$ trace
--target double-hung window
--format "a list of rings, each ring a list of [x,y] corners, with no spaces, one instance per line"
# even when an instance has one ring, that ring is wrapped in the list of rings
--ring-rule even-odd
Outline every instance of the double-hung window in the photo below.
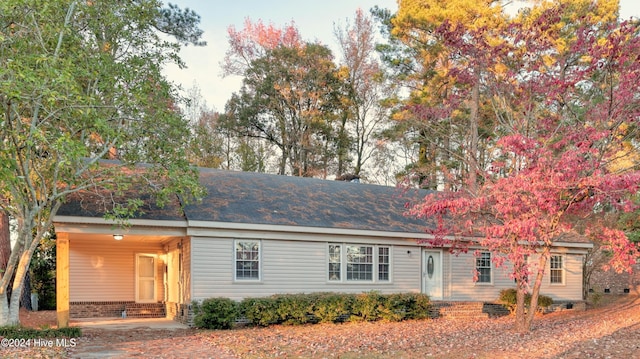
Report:
[[[361,246],[347,245],[346,248],[347,251],[346,256],[346,277],[347,281],[369,281],[373,280],[373,246]]]
[[[378,246],[378,281],[390,281],[390,248],[386,247]]]
[[[384,246],[364,245],[348,244],[329,244],[328,249],[328,281],[349,282],[361,281],[376,282],[389,282],[391,279],[390,246]]]
[[[480,283],[489,284],[491,283],[491,252],[481,252],[476,258],[476,267],[477,279],[476,283]]]
[[[329,245],[329,263],[328,272],[330,281],[339,281],[342,279],[341,274],[341,245]]]
[[[552,255],[550,258],[550,284],[564,284],[564,265],[563,256],[559,255]]]
[[[261,280],[260,267],[260,240],[235,240],[235,280],[252,280],[257,281]]]

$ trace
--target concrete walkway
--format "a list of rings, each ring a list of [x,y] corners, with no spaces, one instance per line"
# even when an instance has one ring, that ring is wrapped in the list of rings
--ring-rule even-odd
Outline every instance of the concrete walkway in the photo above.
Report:
[[[188,329],[188,326],[170,319],[164,318],[125,318],[111,317],[109,318],[90,318],[72,319],[70,325],[74,327],[103,329],[114,330],[118,330],[138,328],[161,329]]]

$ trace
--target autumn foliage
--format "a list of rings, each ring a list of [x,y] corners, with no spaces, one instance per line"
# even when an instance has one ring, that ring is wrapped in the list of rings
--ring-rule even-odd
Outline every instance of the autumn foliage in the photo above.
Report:
[[[238,30],[233,26],[228,27],[228,40],[229,48],[226,53],[222,66],[225,75],[244,75],[244,71],[249,67],[252,61],[260,58],[266,55],[267,51],[275,49],[280,46],[288,48],[301,48],[304,44],[300,34],[294,23],[288,24],[281,28],[277,27],[273,24],[265,25],[262,20],[254,21],[248,18],[245,21],[243,30]]]
[[[530,329],[537,298],[553,243],[572,236],[585,236],[600,243],[613,254],[608,266],[617,271],[629,270],[640,254],[638,246],[628,240],[626,234],[605,220],[607,214],[634,211],[636,206],[630,197],[639,191],[640,175],[636,164],[637,148],[633,145],[640,116],[640,41],[637,23],[616,21],[617,7],[609,8],[605,4],[576,1],[563,1],[555,3],[542,3],[511,18],[505,15],[498,22],[495,12],[489,12],[485,21],[481,21],[482,12],[472,13],[472,21],[463,16],[464,22],[444,18],[428,29],[428,55],[437,57],[439,63],[430,70],[430,82],[448,86],[450,92],[436,96],[428,89],[421,90],[429,96],[414,92],[412,101],[404,109],[403,118],[414,116],[428,123],[455,118],[476,132],[479,125],[487,125],[487,133],[478,140],[478,133],[468,132],[462,143],[465,171],[458,177],[442,173],[445,191],[432,194],[412,210],[413,215],[438,219],[439,224],[429,245],[450,247],[453,251],[466,250],[472,245],[486,246],[492,253],[492,261],[498,266],[509,266],[517,283],[519,299],[523,301],[525,292],[531,292],[533,307],[526,316],[523,311],[517,314],[517,329],[524,332]],[[406,30],[395,32],[400,36],[416,34]],[[406,37],[405,43],[416,47],[414,40]]]

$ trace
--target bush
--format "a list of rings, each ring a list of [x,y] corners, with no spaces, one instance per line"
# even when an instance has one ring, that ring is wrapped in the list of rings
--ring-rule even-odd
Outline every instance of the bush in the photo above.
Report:
[[[276,302],[276,311],[278,315],[278,322],[283,324],[292,325],[298,325],[308,323],[314,320],[312,313],[313,309],[312,296],[303,294],[287,294],[283,295],[278,295],[273,297]]]
[[[0,337],[11,339],[30,339],[45,338],[49,339],[60,338],[72,338],[81,337],[82,335],[81,329],[76,327],[53,328],[41,329],[35,329],[19,326],[6,326],[4,327],[0,327]]]
[[[550,307],[553,303],[553,299],[551,297],[543,295],[539,295],[538,300],[538,307],[542,308],[546,308]]]
[[[321,322],[340,322],[348,320],[357,321],[374,321],[378,320],[399,321],[407,319],[416,319],[427,318],[430,303],[427,295],[415,293],[410,293],[383,295],[375,291],[359,294],[318,293],[312,294],[285,294],[262,298],[246,298],[240,304],[224,298],[213,298],[205,300],[200,304],[194,303],[195,316],[194,320],[196,327],[211,329],[226,329],[231,328],[236,320],[243,317],[252,325],[265,326],[276,324],[296,325]]]
[[[352,312],[350,320],[355,321],[375,321],[381,318],[381,312],[383,308],[384,297],[377,291],[368,292],[356,295],[352,308]]]
[[[515,308],[515,307],[517,300],[517,290],[512,288],[508,289],[504,289],[500,291],[499,302],[505,305],[506,306]]]
[[[211,298],[203,301],[201,304],[194,302],[194,323],[196,327],[208,329],[228,329],[232,328],[237,318],[239,313],[238,303],[228,298]]]
[[[245,298],[240,304],[240,314],[248,320],[252,325],[266,326],[279,323],[279,315],[277,309],[277,302],[272,298]]]
[[[429,317],[429,310],[431,305],[429,297],[425,294],[419,293],[402,293],[400,294],[392,294],[389,298],[397,296],[398,297],[397,301],[399,302],[395,305],[398,305],[405,309],[405,315],[403,319],[423,319]]]
[[[419,293],[412,294],[413,298],[412,304],[412,310],[410,314],[410,319],[422,319],[430,317],[430,313],[431,305],[429,296],[425,294]]]
[[[407,314],[408,310],[407,305],[410,304],[404,294],[392,294],[385,297],[383,301],[379,307],[380,313],[380,318],[387,321],[393,321],[391,322],[401,321],[407,318]]]
[[[500,291],[499,301],[504,305],[513,313],[516,310],[517,292],[515,288],[511,288],[509,289],[504,289]],[[553,300],[551,297],[544,295],[539,295],[538,297],[537,304],[539,308],[545,308],[550,306],[553,304]],[[530,293],[526,293],[525,298],[525,306],[526,308],[530,307],[531,297]]]
[[[324,323],[329,322],[334,322],[332,323],[343,321],[349,318],[355,297],[354,295],[329,293],[320,293],[314,295],[312,312],[317,321]]]
[[[381,304],[378,308],[380,313],[379,315],[380,319],[391,321],[399,321],[411,319],[423,319],[429,317],[429,311],[430,303],[428,295],[417,293],[398,293],[385,296]]]
[[[602,299],[602,293],[595,291],[591,293],[590,292],[588,298],[591,303],[596,306],[597,306],[601,303]]]

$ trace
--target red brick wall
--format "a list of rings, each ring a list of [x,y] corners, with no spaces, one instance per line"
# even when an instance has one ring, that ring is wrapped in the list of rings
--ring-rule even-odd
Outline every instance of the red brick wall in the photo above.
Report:
[[[599,270],[595,271],[592,275],[589,288],[596,293],[606,293],[607,288],[609,293],[614,294],[625,294],[625,289],[634,294],[640,294],[640,264],[636,264],[632,273],[623,273],[619,274],[611,270],[607,271]]]
[[[91,302],[70,302],[70,318],[75,318],[109,317],[121,317],[122,312],[125,308],[126,304],[133,303],[133,301],[129,302],[125,301]]]

